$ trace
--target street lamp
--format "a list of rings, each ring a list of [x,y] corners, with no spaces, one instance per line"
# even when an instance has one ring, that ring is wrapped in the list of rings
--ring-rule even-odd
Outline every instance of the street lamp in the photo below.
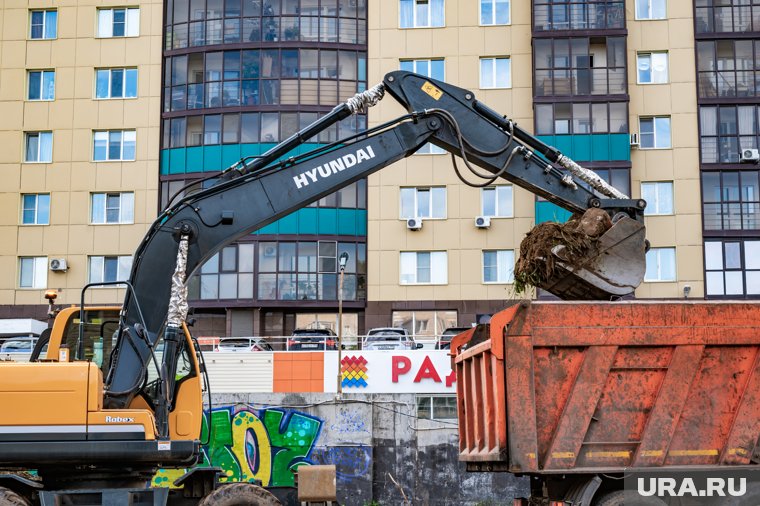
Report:
[[[338,351],[338,364],[337,387],[337,393],[339,397],[342,395],[342,373],[341,369],[342,351],[342,338],[343,328],[342,324],[343,300],[343,289],[344,273],[349,257],[348,252],[343,252],[339,257],[339,276],[338,299],[339,306],[338,321],[338,341],[337,345]]]

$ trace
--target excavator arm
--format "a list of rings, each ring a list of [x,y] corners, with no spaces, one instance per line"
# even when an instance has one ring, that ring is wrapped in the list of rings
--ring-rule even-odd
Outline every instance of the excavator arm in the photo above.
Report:
[[[429,141],[459,156],[470,174],[457,167],[461,179],[474,186],[487,186],[502,177],[572,211],[581,212],[591,207],[601,207],[625,221],[640,235],[640,250],[633,248],[643,264],[643,201],[626,199],[622,194],[607,200],[576,182],[570,174],[552,165],[568,159],[474,99],[472,92],[407,72],[392,72],[386,76],[383,83],[338,106],[329,114],[252,161],[244,161],[223,172],[215,186],[177,200],[159,216],[136,251],[122,315],[120,332],[106,381],[105,405],[110,408],[124,408],[144,389],[146,368],[158,339],[164,338],[161,372],[163,387],[155,389],[159,432],[163,432],[162,419],[172,400],[174,370],[177,359],[176,331],[186,315],[186,279],[209,258],[230,243],[415,152]],[[362,112],[379,100],[386,91],[409,110],[409,114],[339,142],[297,157],[286,158],[289,151],[353,113]],[[639,284],[642,276],[625,287],[629,292]]]

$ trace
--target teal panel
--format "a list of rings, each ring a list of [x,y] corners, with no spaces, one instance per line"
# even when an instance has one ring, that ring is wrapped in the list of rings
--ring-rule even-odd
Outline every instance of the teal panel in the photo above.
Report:
[[[260,229],[257,233],[260,234],[271,235],[275,235],[279,234],[279,221],[277,221]]]
[[[592,135],[572,135],[573,145],[571,158],[578,160],[592,160],[591,139]]]
[[[628,133],[624,133],[620,134],[610,134],[610,160],[617,160],[630,161],[630,137]]]
[[[169,174],[170,162],[170,158],[171,150],[161,150],[160,155],[160,175],[165,175]]]
[[[551,221],[564,223],[569,219],[572,213],[550,202],[540,201],[535,204],[536,213],[535,211],[535,220],[536,224]]]
[[[170,151],[169,159],[168,172],[170,174],[180,174],[185,172],[185,148],[177,148]]]
[[[355,210],[356,216],[356,222],[357,226],[356,233],[357,236],[367,236],[367,211],[363,209]]]
[[[357,235],[357,210],[351,209],[337,209],[337,234],[342,235]]]
[[[576,159],[577,157],[573,154],[573,150],[572,135],[559,135],[554,137],[554,147],[570,158]]]
[[[303,234],[318,234],[318,208],[303,208],[298,211],[298,233]]]
[[[330,235],[334,235],[338,234],[338,209],[332,208],[320,208],[317,210],[318,232],[319,234]]]
[[[275,222],[279,227],[279,233],[284,234],[298,234],[298,210],[286,216]]]
[[[610,160],[610,139],[609,135],[603,134],[591,135],[592,142],[591,155],[590,160],[597,161]]]
[[[218,171],[223,169],[222,162],[222,145],[216,145],[212,146],[203,146],[203,172],[212,171]]]
[[[185,172],[189,173],[202,172],[204,171],[204,147],[197,146],[186,148],[186,159]]]
[[[239,161],[241,157],[240,152],[240,144],[232,144],[230,145],[222,145],[222,164],[223,168],[229,167]]]

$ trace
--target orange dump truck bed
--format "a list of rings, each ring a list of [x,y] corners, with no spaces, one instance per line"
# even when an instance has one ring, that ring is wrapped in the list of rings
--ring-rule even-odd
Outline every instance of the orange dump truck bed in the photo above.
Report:
[[[665,302],[520,303],[493,316],[490,325],[459,334],[452,343],[452,354],[467,339],[471,343],[456,356],[460,443],[460,460],[467,461],[469,469],[496,469],[529,474],[612,472],[632,467],[753,465],[759,458],[760,415],[760,304],[727,302]]]

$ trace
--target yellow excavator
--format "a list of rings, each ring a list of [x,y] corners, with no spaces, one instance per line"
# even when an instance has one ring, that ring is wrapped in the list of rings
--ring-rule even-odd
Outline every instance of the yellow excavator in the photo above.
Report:
[[[631,293],[643,279],[645,262],[644,201],[626,197],[590,172],[475,99],[470,91],[412,73],[399,71],[387,74],[382,83],[355,96],[261,156],[244,159],[220,174],[214,186],[190,195],[178,194],[152,225],[136,251],[129,280],[87,285],[82,291],[80,306],[60,310],[48,335],[38,343],[37,361],[26,363],[0,363],[0,470],[0,506],[83,504],[134,505],[140,504],[267,505],[279,503],[270,493],[253,483],[218,485],[215,469],[192,468],[199,454],[203,408],[203,357],[187,326],[187,278],[225,245],[411,154],[429,142],[449,151],[457,174],[468,185],[482,188],[503,178],[575,213],[601,208],[614,224],[596,241],[582,262],[566,263],[558,247],[554,279],[544,281],[543,288],[566,299],[607,299]],[[408,109],[407,115],[299,156],[287,156],[294,148],[352,114],[363,113],[388,93]],[[104,284],[125,287],[125,299],[122,307],[87,307],[84,303],[87,290]],[[150,479],[158,467],[191,468],[171,489],[150,488]],[[458,167],[454,154],[459,156],[466,170]]]

